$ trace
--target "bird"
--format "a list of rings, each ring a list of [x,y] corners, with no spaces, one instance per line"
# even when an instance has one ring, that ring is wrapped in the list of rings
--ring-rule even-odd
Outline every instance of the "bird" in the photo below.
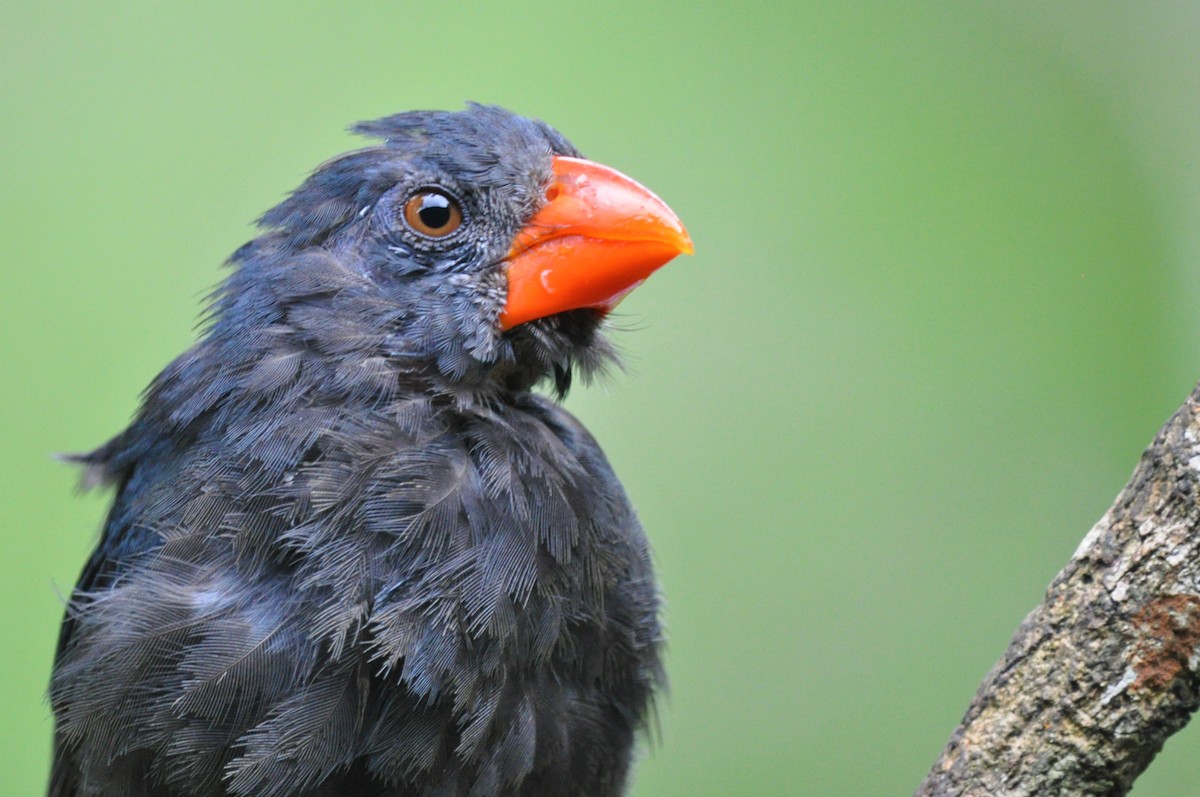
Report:
[[[645,532],[596,439],[560,403],[576,378],[589,381],[619,361],[609,335],[613,307],[658,268],[694,246],[678,216],[651,191],[615,169],[587,159],[554,127],[495,106],[470,104],[462,111],[406,111],[352,127],[373,142],[324,163],[258,222],[258,235],[231,254],[228,275],[210,297],[197,342],[153,379],[128,427],[92,452],[75,456],[87,484],[111,487],[115,493],[97,545],[67,601],[48,692],[55,725],[48,797],[489,797],[621,796],[663,683],[661,597]]]

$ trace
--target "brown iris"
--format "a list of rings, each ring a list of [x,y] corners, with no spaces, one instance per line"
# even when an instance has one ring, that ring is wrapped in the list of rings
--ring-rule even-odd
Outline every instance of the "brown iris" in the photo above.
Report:
[[[424,189],[411,196],[404,205],[404,220],[412,230],[424,236],[435,238],[440,238],[449,235],[459,228],[462,222],[462,211],[457,201],[445,193],[432,189]]]

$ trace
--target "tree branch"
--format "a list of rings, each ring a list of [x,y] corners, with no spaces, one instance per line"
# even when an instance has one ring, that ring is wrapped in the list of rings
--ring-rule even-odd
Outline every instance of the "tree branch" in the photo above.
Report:
[[[1019,797],[1026,795],[1125,795],[1168,738],[1185,725],[1200,701],[1200,498],[1200,385],[1147,448],[1129,483],[1048,589],[1045,599],[1019,626],[1006,653],[984,680],[965,716],[916,794],[922,797],[969,795]]]

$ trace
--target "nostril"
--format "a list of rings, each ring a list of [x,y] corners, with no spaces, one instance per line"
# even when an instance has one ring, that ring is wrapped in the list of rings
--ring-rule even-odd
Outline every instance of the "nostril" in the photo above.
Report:
[[[558,184],[554,183],[547,188],[545,194],[545,198],[547,202],[553,202],[559,195],[560,190]]]

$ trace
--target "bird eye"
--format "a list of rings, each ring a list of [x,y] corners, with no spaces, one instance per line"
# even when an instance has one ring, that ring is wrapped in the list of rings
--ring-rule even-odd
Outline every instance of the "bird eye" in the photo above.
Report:
[[[435,238],[444,238],[459,228],[462,222],[462,213],[458,202],[448,195],[438,190],[424,189],[411,196],[404,204],[404,220],[412,230],[424,236]]]

